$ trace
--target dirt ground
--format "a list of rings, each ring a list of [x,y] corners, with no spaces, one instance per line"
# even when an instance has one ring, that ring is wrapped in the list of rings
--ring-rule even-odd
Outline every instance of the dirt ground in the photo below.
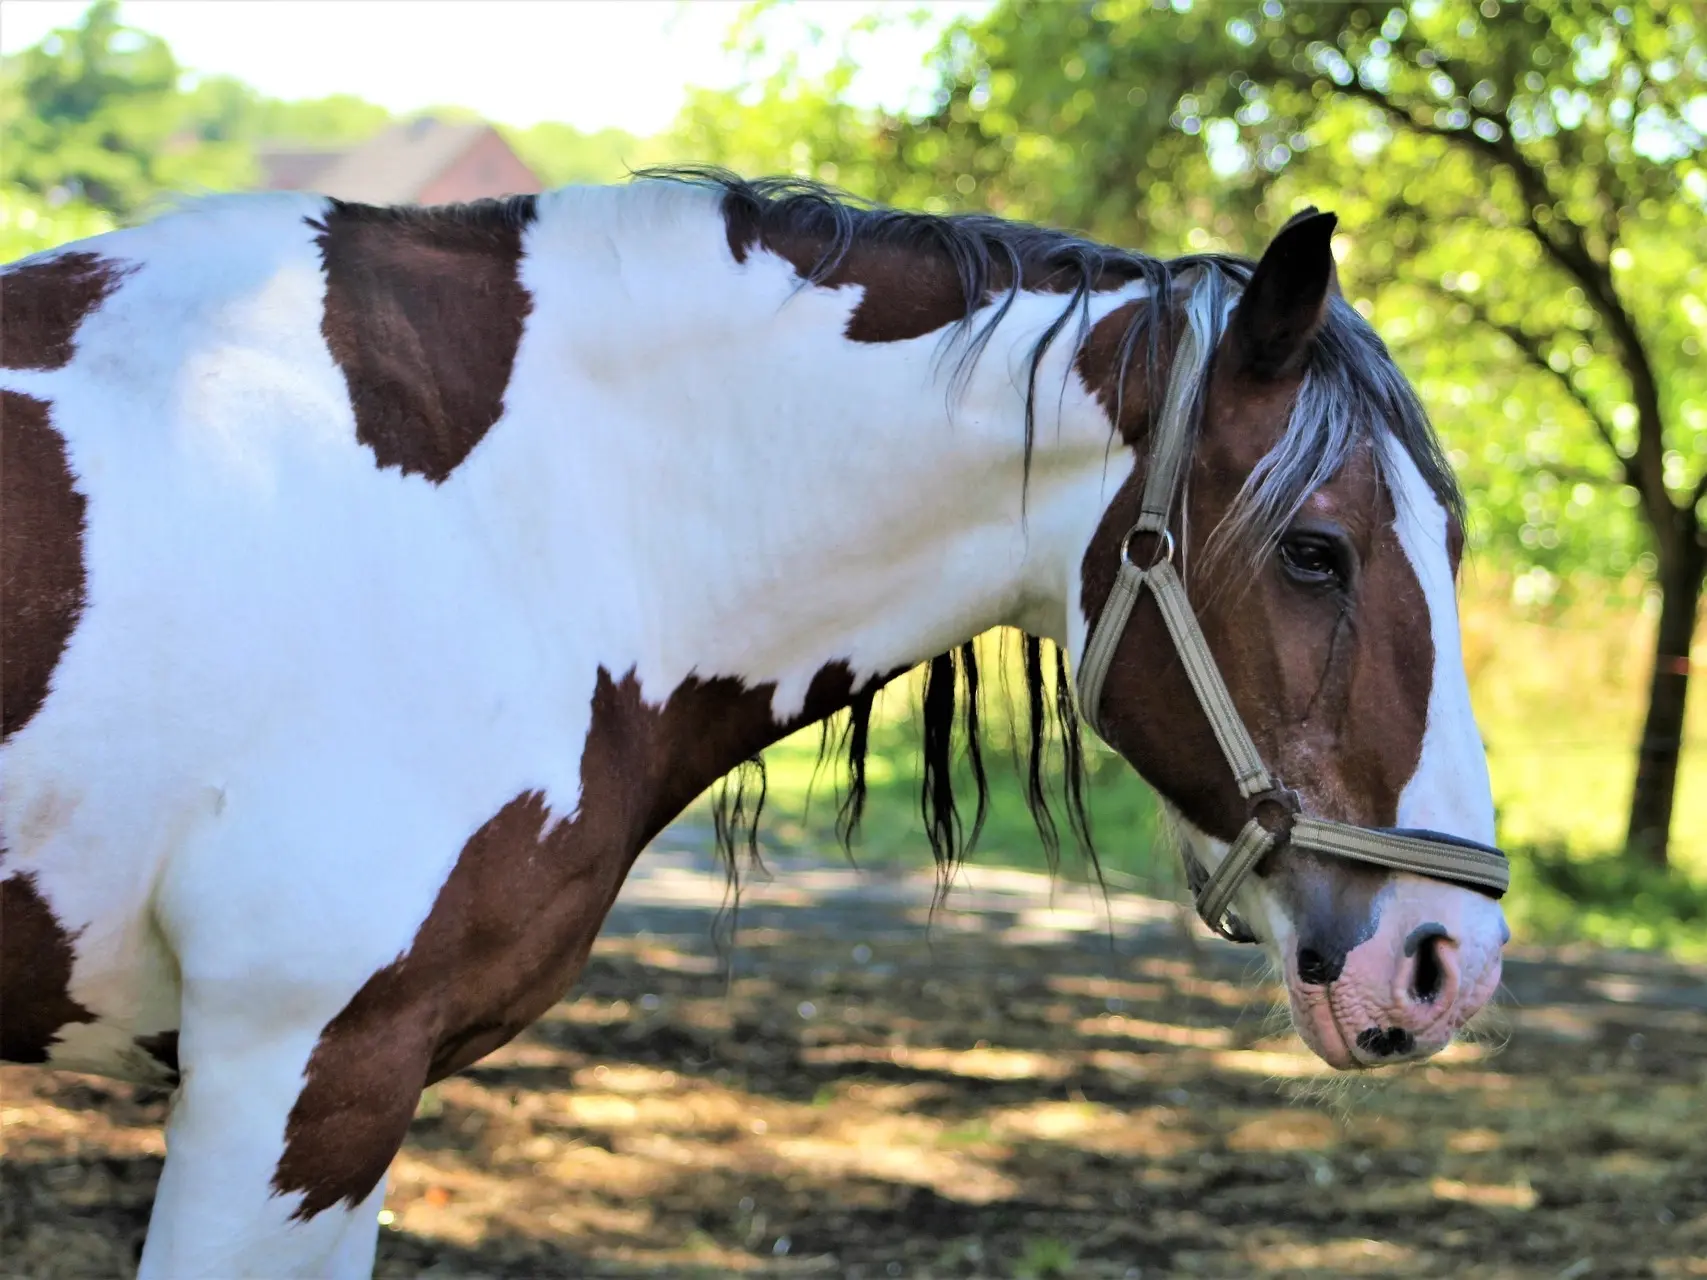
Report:
[[[1707,972],[1630,954],[1513,952],[1500,1008],[1478,1037],[1425,1067],[1330,1084],[1272,1012],[1277,995],[1245,949],[1188,939],[1172,906],[1118,892],[1108,901],[1027,873],[981,870],[930,922],[930,879],[799,862],[744,894],[738,945],[727,970],[711,936],[722,882],[701,856],[652,852],[643,859],[577,992],[513,1045],[429,1092],[392,1174],[376,1273],[383,1277],[723,1276],[956,1277],[1707,1277]],[[0,1068],[0,1273],[42,1280],[132,1273],[162,1155],[165,1098],[93,1078]]]

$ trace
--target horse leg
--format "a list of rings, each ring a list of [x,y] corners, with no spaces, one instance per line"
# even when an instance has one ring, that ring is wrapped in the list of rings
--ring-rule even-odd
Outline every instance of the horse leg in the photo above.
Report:
[[[365,1200],[349,1214],[330,1259],[326,1274],[335,1277],[348,1277],[366,1280],[372,1275],[376,1255],[380,1212],[383,1207],[387,1186],[387,1177],[382,1175],[379,1182]]]
[[[342,1096],[334,1113],[305,1118],[302,1104],[314,1096],[315,1080],[304,1073],[320,1028],[304,1028],[268,1037],[254,1024],[239,1029],[186,1018],[181,1043],[182,1080],[167,1126],[167,1154],[141,1263],[139,1280],[256,1277],[325,1277],[331,1280],[367,1280],[371,1276],[385,1172],[408,1128],[420,1090],[407,1071],[385,1081],[368,1075],[357,1081],[360,1097]]]
[[[155,918],[179,965],[179,1086],[167,1124],[167,1154],[142,1259],[141,1278],[329,1277],[368,1280],[381,1184],[409,1126],[432,1059],[437,1023],[419,1000],[349,1010],[353,1000],[409,946],[445,875],[417,852],[448,843],[429,805],[372,770],[328,780],[317,759],[274,766],[264,787],[237,775],[219,824],[177,851],[156,892]]]

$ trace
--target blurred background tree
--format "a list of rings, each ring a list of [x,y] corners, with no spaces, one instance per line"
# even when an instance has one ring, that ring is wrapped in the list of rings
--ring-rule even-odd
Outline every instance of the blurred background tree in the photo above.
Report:
[[[132,214],[161,192],[194,189],[232,189],[251,177],[248,151],[221,138],[198,139],[185,131],[186,101],[179,89],[180,69],[164,40],[119,24],[116,0],[97,0],[76,28],[61,31],[22,54],[0,84],[0,125],[7,142],[0,154],[0,181],[55,206],[75,202],[114,217]]]

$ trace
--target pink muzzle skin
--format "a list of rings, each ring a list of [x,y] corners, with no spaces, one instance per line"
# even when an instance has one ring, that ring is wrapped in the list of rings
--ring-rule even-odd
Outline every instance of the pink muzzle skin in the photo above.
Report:
[[[1374,933],[1341,957],[1320,957],[1303,944],[1290,947],[1284,966],[1293,1022],[1310,1048],[1330,1066],[1339,1070],[1378,1067],[1426,1057],[1444,1048],[1497,991],[1501,976],[1501,949],[1510,934],[1497,903],[1475,891],[1401,874],[1370,909],[1381,912]]]

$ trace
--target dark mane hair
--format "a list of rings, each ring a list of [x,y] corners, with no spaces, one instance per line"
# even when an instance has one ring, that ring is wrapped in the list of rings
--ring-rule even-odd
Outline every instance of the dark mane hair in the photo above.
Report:
[[[960,389],[1020,292],[1059,294],[1062,306],[1029,351],[1024,416],[1025,477],[1029,481],[1042,361],[1071,324],[1075,351],[1090,333],[1090,301],[1097,294],[1142,282],[1150,304],[1135,308],[1118,346],[1118,389],[1138,359],[1153,411],[1166,385],[1163,338],[1179,324],[1194,324],[1212,351],[1255,264],[1230,254],[1197,254],[1164,261],[1062,231],[981,214],[930,215],[882,207],[796,176],[748,180],[714,167],[682,166],[641,170],[635,179],[693,185],[719,194],[732,248],[774,237],[820,242],[818,258],[803,274],[802,288],[828,279],[857,244],[903,248],[946,257],[958,279],[964,304],[943,350],[956,356],[950,394]],[[1355,446],[1373,441],[1379,461],[1385,439],[1404,449],[1447,510],[1463,519],[1464,502],[1426,413],[1379,337],[1357,311],[1336,295],[1314,345],[1288,428],[1248,482],[1212,540],[1254,556],[1270,548],[1309,493],[1332,477]],[[989,802],[982,739],[982,692],[976,652],[970,642],[923,664],[921,815],[944,886],[977,839]],[[1085,755],[1065,654],[1053,644],[1027,634],[1022,643],[1027,726],[1026,797],[1052,868],[1056,865],[1062,834],[1052,809],[1049,758],[1058,749],[1063,767],[1060,790],[1071,835],[1097,868],[1085,792]],[[856,699],[844,718],[825,722],[818,760],[841,754],[848,767],[836,828],[844,846],[854,837],[863,807],[874,686]],[[763,803],[763,763],[755,758],[729,777],[713,804],[719,843],[733,865],[741,833],[756,857],[756,823]],[[963,820],[953,783],[956,738],[960,741],[977,791],[971,819]]]

